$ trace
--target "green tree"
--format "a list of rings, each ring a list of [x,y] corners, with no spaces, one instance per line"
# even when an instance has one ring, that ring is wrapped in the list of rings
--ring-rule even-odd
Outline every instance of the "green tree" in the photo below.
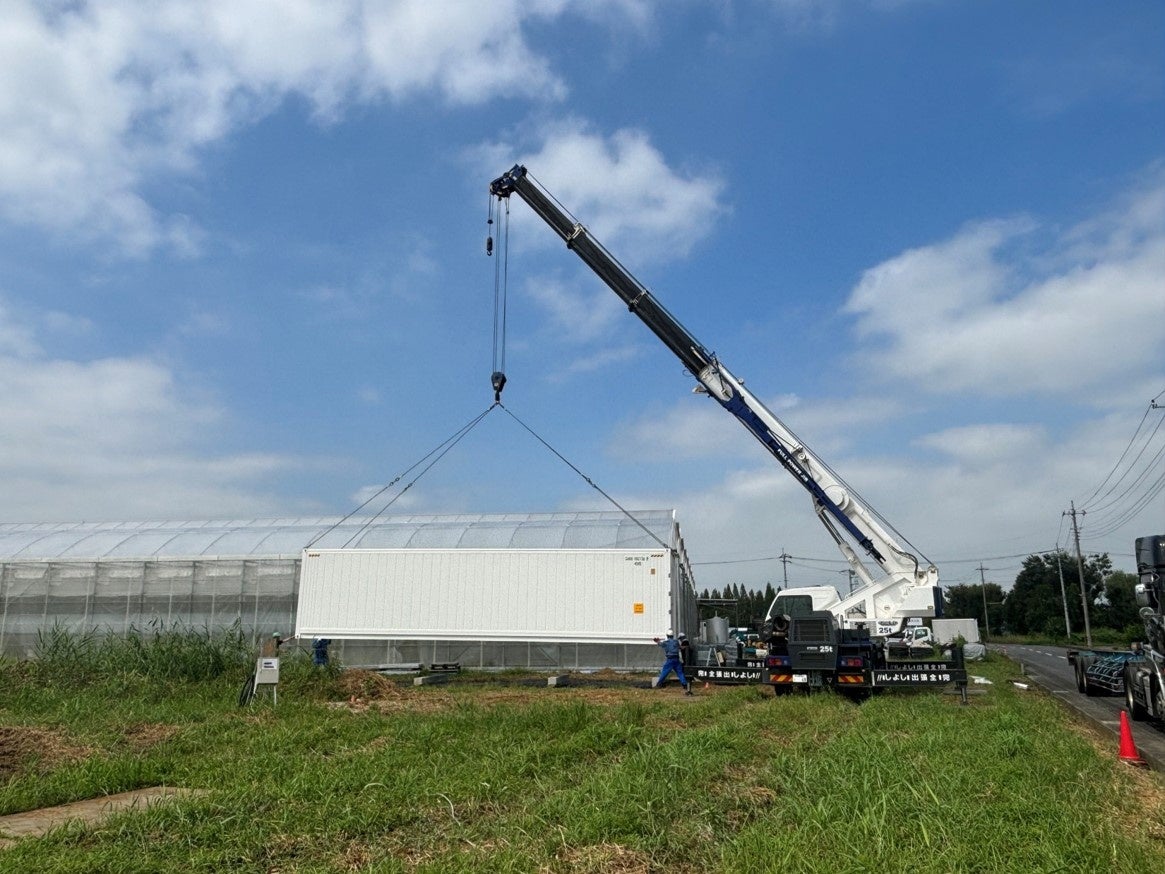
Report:
[[[1104,579],[1104,592],[1105,604],[1102,611],[1103,625],[1120,630],[1141,624],[1138,605],[1135,600],[1135,586],[1138,581],[1137,575],[1121,571],[1114,571]]]
[[[1000,585],[996,583],[984,584],[960,584],[948,587],[945,592],[944,613],[951,618],[974,618],[985,633],[988,628],[997,634],[1004,626],[1004,594]],[[987,617],[989,621],[985,627],[984,620],[984,603],[985,599],[987,603]]]
[[[1077,633],[1083,629],[1083,607],[1081,601],[1079,575],[1076,559],[1061,551],[1027,557],[1011,591],[1005,599],[1003,614],[1009,631],[1019,634],[1038,634],[1061,635],[1064,631],[1064,603],[1061,591],[1061,569],[1068,598],[1068,612],[1072,627]],[[1088,556],[1083,565],[1084,588],[1089,610],[1090,622],[1095,623],[1102,617],[1096,607],[1099,597],[1104,593],[1104,580],[1111,570],[1111,562],[1107,554]]]

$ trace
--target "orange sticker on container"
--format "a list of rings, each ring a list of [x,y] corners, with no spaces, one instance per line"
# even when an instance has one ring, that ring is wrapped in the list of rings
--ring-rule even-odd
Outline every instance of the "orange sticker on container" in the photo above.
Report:
[[[644,614],[644,603],[633,603],[633,612],[636,614]]]

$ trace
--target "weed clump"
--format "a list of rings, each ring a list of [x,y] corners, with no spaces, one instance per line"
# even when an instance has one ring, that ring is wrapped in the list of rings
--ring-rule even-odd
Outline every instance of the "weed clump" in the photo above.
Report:
[[[54,686],[78,686],[119,679],[147,679],[184,682],[202,682],[228,675],[243,676],[253,656],[252,647],[237,623],[226,630],[215,631],[178,625],[167,627],[155,625],[148,629],[133,628],[122,634],[99,634],[93,630],[78,632],[57,625],[38,633],[34,656],[27,668],[36,682]]]

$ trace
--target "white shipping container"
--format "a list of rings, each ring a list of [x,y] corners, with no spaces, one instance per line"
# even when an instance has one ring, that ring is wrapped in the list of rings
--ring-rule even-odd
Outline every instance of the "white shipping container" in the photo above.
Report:
[[[960,618],[958,619],[932,619],[932,632],[938,644],[945,645],[953,643],[956,638],[961,635],[966,643],[980,643],[979,629],[976,620],[972,618]]]
[[[527,641],[532,642],[642,644],[674,627],[684,612],[674,551],[611,549],[409,549],[305,550],[302,556],[296,627],[296,636],[341,639]]]

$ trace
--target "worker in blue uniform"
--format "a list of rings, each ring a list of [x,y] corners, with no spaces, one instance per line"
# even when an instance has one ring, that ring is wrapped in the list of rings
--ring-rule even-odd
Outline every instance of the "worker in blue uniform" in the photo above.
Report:
[[[329,655],[328,648],[332,642],[330,639],[317,637],[313,639],[312,648],[312,655],[313,665],[318,667],[327,666],[329,662]]]
[[[689,682],[685,676],[680,656],[681,652],[680,644],[675,638],[673,631],[669,629],[664,640],[657,637],[652,639],[664,651],[665,660],[656,683],[657,688],[661,687],[671,672],[675,672],[687,696],[692,694]]]

